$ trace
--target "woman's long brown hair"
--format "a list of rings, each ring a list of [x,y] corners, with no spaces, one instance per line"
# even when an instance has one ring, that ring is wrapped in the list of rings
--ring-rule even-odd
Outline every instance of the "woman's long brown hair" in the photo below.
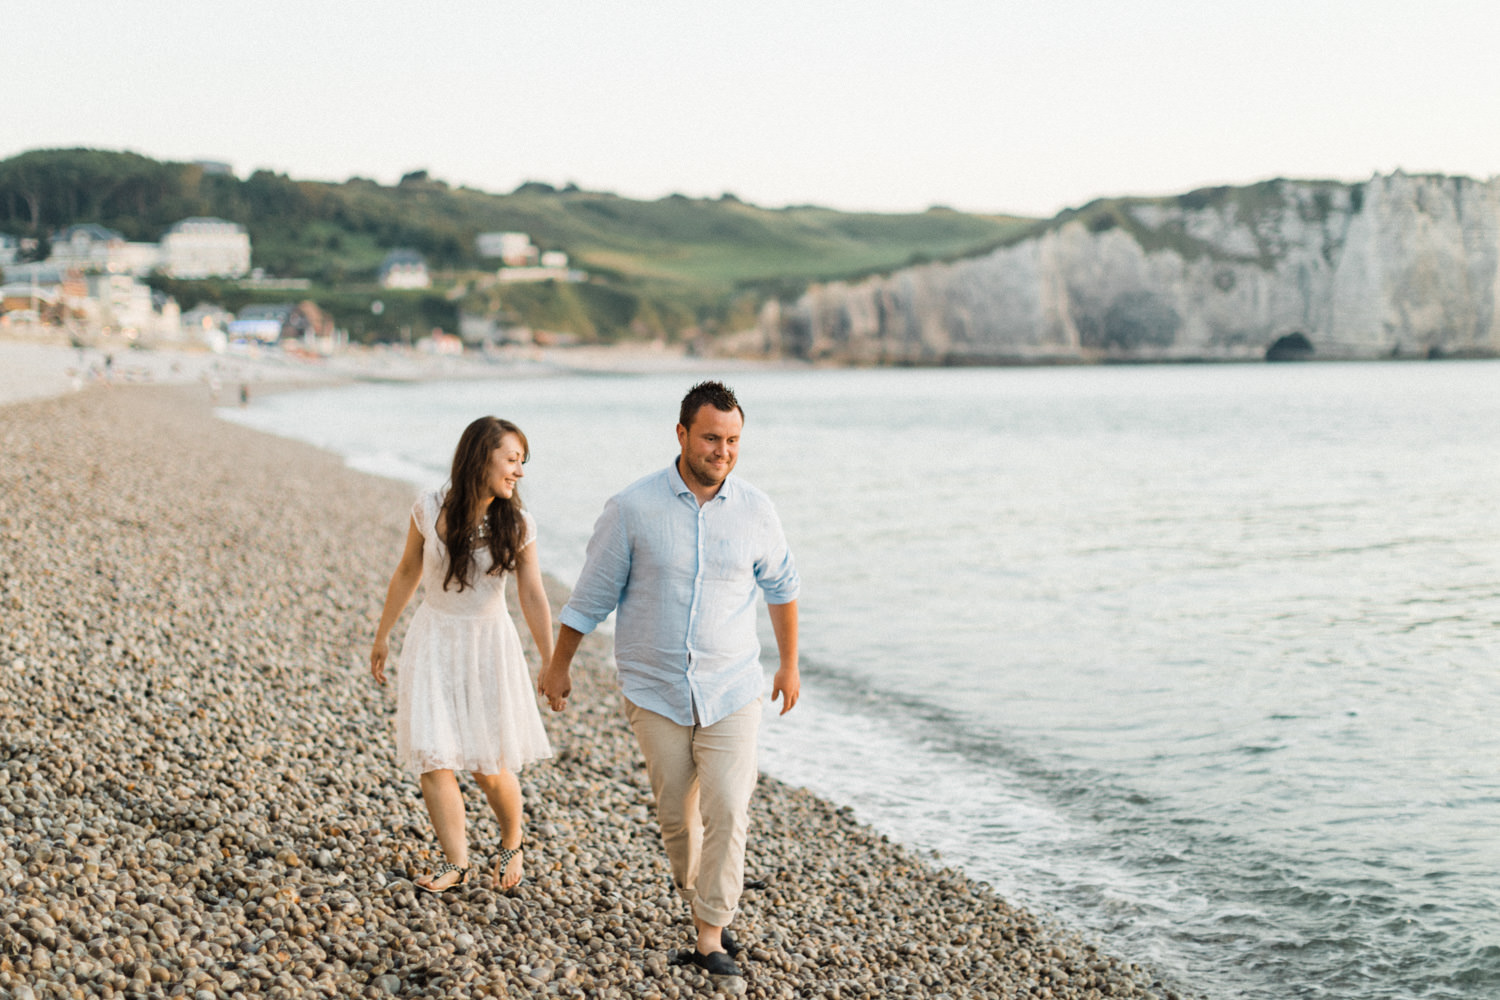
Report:
[[[506,434],[515,434],[520,441],[524,460],[529,457],[529,445],[524,434],[514,423],[487,415],[474,421],[464,431],[454,452],[449,489],[442,505],[441,514],[449,562],[442,589],[456,580],[459,592],[472,584],[474,541],[472,531],[474,513],[479,504],[491,455]],[[524,541],[525,528],[521,512],[523,508],[518,489],[510,498],[496,497],[489,505],[486,515],[488,547],[494,563],[487,574],[498,575],[514,568],[517,556]]]

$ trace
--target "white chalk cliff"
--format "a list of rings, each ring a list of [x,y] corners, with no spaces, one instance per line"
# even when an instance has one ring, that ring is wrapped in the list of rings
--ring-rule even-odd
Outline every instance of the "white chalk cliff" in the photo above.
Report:
[[[1280,339],[1302,335],[1316,358],[1500,356],[1500,180],[1395,174],[1356,184],[1281,179],[1241,188],[1215,188],[1167,199],[1114,199],[1065,213],[1023,238],[979,257],[912,267],[866,280],[815,285],[793,303],[771,303],[762,311],[758,338],[775,354],[853,363],[942,364],[1071,361],[1259,360]]]

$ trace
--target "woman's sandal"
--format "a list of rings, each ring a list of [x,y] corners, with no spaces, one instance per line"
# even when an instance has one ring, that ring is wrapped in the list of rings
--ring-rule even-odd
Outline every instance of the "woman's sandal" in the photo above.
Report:
[[[492,879],[492,887],[499,889],[502,881],[512,859],[518,855],[522,854],[523,848],[519,846],[515,848],[506,848],[502,846],[499,849],[499,855],[496,865],[495,873]],[[500,891],[510,891],[520,886],[525,881],[524,870],[522,876],[515,885],[504,888]]]
[[[460,867],[444,861],[439,864],[436,871],[428,876],[428,884],[424,885],[419,881],[412,882],[417,887],[433,893],[441,893],[465,884],[471,870],[470,866]],[[433,887],[433,883],[450,873],[458,872],[458,878],[447,885],[440,888]]]

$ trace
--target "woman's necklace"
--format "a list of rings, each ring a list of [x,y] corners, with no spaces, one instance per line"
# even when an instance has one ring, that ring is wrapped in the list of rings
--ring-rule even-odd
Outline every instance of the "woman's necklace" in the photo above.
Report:
[[[489,535],[487,517],[482,519],[471,529],[470,538],[472,544],[476,545],[488,539]]]

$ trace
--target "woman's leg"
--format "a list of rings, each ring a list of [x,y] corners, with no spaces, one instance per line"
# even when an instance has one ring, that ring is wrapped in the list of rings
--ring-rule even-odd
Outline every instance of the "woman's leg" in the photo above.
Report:
[[[463,797],[454,773],[450,770],[435,770],[423,773],[420,777],[421,791],[441,848],[448,862],[462,868],[468,866],[468,856]],[[416,880],[419,885],[434,889],[445,888],[458,880],[459,875],[449,872],[438,878],[427,875]]]
[[[520,847],[522,839],[522,796],[517,776],[508,770],[503,769],[495,774],[472,773],[473,778],[483,791],[498,821],[501,831],[501,847],[513,849]],[[502,872],[498,864],[491,883],[502,889],[512,888],[522,880],[523,864],[521,854],[515,854]]]

